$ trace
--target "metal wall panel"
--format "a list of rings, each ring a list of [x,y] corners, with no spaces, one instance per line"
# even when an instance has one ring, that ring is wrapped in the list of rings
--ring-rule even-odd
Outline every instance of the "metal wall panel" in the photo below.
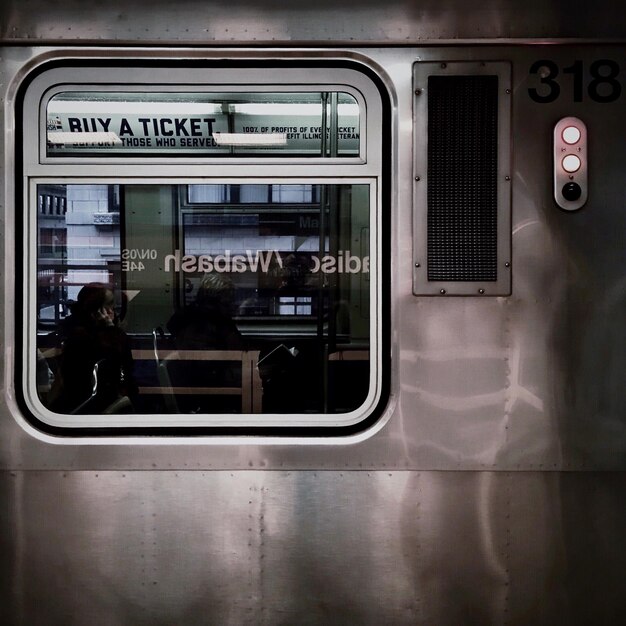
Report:
[[[50,48],[4,47],[0,67],[5,175],[0,202],[3,230],[0,305],[3,309],[0,430],[0,622],[10,624],[388,624],[492,624],[568,626],[625,623],[623,572],[626,568],[626,474],[591,470],[626,470],[625,364],[624,200],[626,193],[623,101],[605,105],[563,97],[549,104],[534,103],[527,94],[538,82],[528,69],[539,59],[549,58],[561,68],[609,57],[626,66],[623,46],[570,46],[417,48],[286,51],[281,54],[356,58],[378,70],[389,88],[393,103],[392,308],[393,392],[381,429],[346,442],[189,441],[68,443],[42,437],[21,423],[10,374],[14,358],[12,250],[16,211],[13,176],[13,111],[16,81],[25,66]],[[511,61],[513,70],[513,292],[510,298],[436,299],[412,296],[412,64],[417,60],[442,62],[464,60]],[[239,20],[232,38],[252,42],[258,36],[284,42],[310,37],[351,37],[363,26],[365,13],[307,22],[296,5],[276,23],[259,20],[252,4],[239,16],[230,3],[211,17],[213,26],[189,17],[199,4],[169,5],[164,18],[138,2],[112,19],[92,3],[90,15],[81,3],[52,4],[7,2],[2,7],[4,38],[20,43],[67,35],[75,43],[105,36],[145,43],[161,36],[166,19],[172,18],[169,39],[211,44]],[[495,36],[623,36],[624,20],[612,19],[611,2],[592,5],[531,3],[522,15],[509,1],[456,16],[429,3],[394,12],[388,5],[373,8],[360,40],[393,42],[482,34]],[[586,122],[589,131],[590,197],[583,211],[567,214],[556,208],[552,196],[551,138],[554,121],[575,114]],[[132,50],[121,54],[223,56],[231,51]],[[233,54],[269,59],[280,53],[238,49]],[[73,55],[105,54],[102,48]]]
[[[380,430],[347,440],[311,442],[304,446],[292,441],[223,441],[215,447],[193,440],[156,447],[153,440],[137,440],[131,445],[51,445],[24,431],[11,416],[20,414],[12,398],[12,378],[4,379],[7,402],[0,425],[0,464],[9,469],[124,469],[168,468],[380,469],[624,469],[626,457],[626,389],[622,383],[626,355],[623,350],[625,306],[623,272],[626,250],[623,245],[626,215],[621,208],[626,189],[620,166],[626,160],[625,123],[620,102],[600,104],[587,98],[574,103],[569,83],[563,83],[562,97],[547,105],[532,101],[527,90],[538,87],[539,77],[528,71],[537,60],[548,57],[563,69],[579,58],[588,68],[596,59],[615,59],[626,67],[622,46],[550,46],[546,47],[438,48],[351,51],[349,55],[376,66],[390,89],[394,107],[394,165],[392,219],[392,396]],[[513,106],[512,248],[513,294],[507,298],[433,298],[412,296],[411,202],[413,185],[411,120],[413,99],[411,67],[416,59],[427,61],[510,59],[514,73]],[[587,123],[589,138],[590,190],[587,205],[580,212],[561,212],[552,199],[551,137],[554,122],[573,113]],[[41,51],[5,48],[1,83],[8,85],[7,136],[11,137],[12,78],[24,62]],[[11,234],[16,213],[9,160],[5,199],[5,226]],[[9,351],[3,364],[11,368],[14,339],[9,298],[4,343]],[[11,253],[3,284],[12,294]],[[269,59],[280,52],[252,52],[255,56]],[[316,58],[319,53],[303,51],[299,54]],[[165,57],[177,55],[176,51],[159,51]]]
[[[120,0],[111,0],[104,4],[95,0],[81,1],[77,0],[51,3],[44,0],[4,0],[0,8],[0,40],[30,44],[34,42],[45,44],[51,41],[98,43],[104,40],[121,43],[145,43],[158,45],[164,41],[201,45],[244,43],[252,45],[279,45],[312,42],[350,43],[355,41],[404,45],[443,40],[447,41],[519,38],[533,38],[538,41],[557,37],[623,39],[626,35],[622,7],[618,0],[601,0],[591,4],[582,0],[532,0],[525,2],[522,11],[517,0],[488,0],[478,3],[450,0],[443,5],[437,0],[388,0],[383,4],[369,0],[345,0],[340,3],[330,0],[296,3],[286,0],[273,0],[261,3],[250,0],[233,0],[226,4],[217,0],[169,2],[165,0],[136,0],[131,3]]]
[[[447,626],[497,624],[550,626],[624,623],[626,610],[622,597],[626,550],[624,537],[623,474],[448,472],[48,472],[3,472],[0,476],[0,494],[2,499],[0,569],[3,586],[0,604],[4,624],[120,625],[125,624],[399,624]]]

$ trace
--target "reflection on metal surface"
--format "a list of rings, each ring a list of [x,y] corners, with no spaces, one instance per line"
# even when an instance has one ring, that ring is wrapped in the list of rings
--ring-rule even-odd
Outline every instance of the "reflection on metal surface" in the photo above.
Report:
[[[330,36],[399,43],[454,37],[456,46],[372,48],[304,51],[230,48],[227,54],[267,59],[350,57],[379,73],[392,94],[395,127],[389,159],[394,169],[391,215],[392,357],[391,400],[379,429],[347,440],[317,441],[231,438],[227,440],[140,438],[70,440],[44,436],[23,421],[15,396],[16,329],[22,322],[12,307],[23,285],[15,285],[14,240],[20,211],[13,172],[13,116],[5,115],[5,186],[2,213],[5,264],[0,295],[6,317],[0,331],[4,354],[0,430],[0,622],[20,626],[48,624],[109,626],[331,624],[434,626],[578,626],[625,624],[624,581],[626,566],[626,477],[622,470],[626,469],[625,358],[626,293],[623,201],[626,195],[623,107],[577,101],[576,106],[600,140],[589,147],[594,169],[593,211],[568,215],[555,210],[550,184],[552,157],[545,144],[556,118],[570,109],[563,101],[544,107],[526,97],[550,71],[528,78],[528,68],[540,58],[552,58],[565,70],[577,58],[589,68],[596,58],[623,58],[622,46],[464,46],[459,36],[486,37],[622,34],[626,20],[606,20],[606,1],[562,13],[565,2],[535,3],[522,13],[514,0],[482,3],[398,2],[290,3],[286,14],[260,13],[252,1],[152,3],[82,3],[89,11],[75,12],[75,3],[12,0],[0,7],[1,35],[24,45],[2,49],[0,83],[7,113],[15,105],[14,79],[52,53],[26,46],[54,38],[59,42],[98,41],[97,55],[137,56],[140,64],[157,56],[223,61],[225,53],[206,44],[307,40],[313,32],[320,49]],[[511,62],[515,79],[513,110],[513,256],[504,268],[516,267],[511,298],[415,298],[411,293],[413,257],[411,230],[412,89],[410,68],[417,58],[438,63],[478,58]],[[106,48],[98,38],[111,35],[117,43],[155,41],[165,23],[172,48]],[[52,221],[63,213],[66,199],[53,184],[45,184],[41,206]],[[206,184],[212,174],[202,169],[189,205],[211,204],[223,192]],[[328,362],[358,365],[361,347],[347,359],[341,349]],[[40,239],[50,257],[60,254],[52,231]],[[170,177],[172,170],[149,166],[140,172],[146,178]],[[290,202],[301,204],[309,191],[284,188]],[[83,168],[94,179],[105,179],[108,171],[94,165]],[[181,50],[184,42],[202,42],[203,48]],[[92,53],[75,46],[69,54],[86,57]],[[332,3],[334,21],[319,11]],[[323,176],[339,176],[334,165]],[[199,19],[200,4],[208,17]]]
[[[522,353],[522,346],[516,345],[508,351],[497,350],[493,351],[477,348],[467,350],[463,348],[454,348],[429,354],[421,352],[405,354],[401,351],[401,359],[418,362],[422,360],[446,363],[451,363],[469,359],[473,361],[484,359],[495,359],[508,361],[509,367],[509,374],[507,388],[490,393],[468,396],[452,397],[448,395],[434,394],[426,389],[407,384],[401,387],[408,392],[419,394],[435,407],[461,411],[497,403],[505,399],[508,412],[516,401],[524,401],[539,410],[543,410],[543,401],[530,391],[520,384]]]
[[[622,505],[622,474],[446,472],[250,472],[17,472],[0,474],[0,493],[7,504],[0,519],[2,535],[16,537],[10,548],[3,542],[0,557],[1,578],[11,583],[0,595],[1,606],[10,623],[179,624],[392,624],[453,626],[482,624],[541,625],[622,624],[626,614],[621,592],[622,573],[626,565],[626,544],[617,531],[626,525],[626,511]]]
[[[444,6],[437,0],[389,0],[383,5],[377,2],[350,0],[338,4],[333,0],[321,0],[315,3],[294,3],[289,0],[272,0],[271,10],[261,11],[253,0],[232,0],[227,3],[210,0],[199,5],[195,2],[179,2],[175,4],[161,0],[150,2],[148,11],[144,2],[129,3],[122,0],[110,0],[106,5],[90,0],[83,4],[90,17],[75,11],[72,3],[50,4],[37,0],[7,0],[2,3],[0,38],[10,41],[68,41],[97,42],[107,38],[120,43],[138,41],[159,44],[165,38],[170,41],[195,44],[244,42],[271,45],[286,42],[293,45],[304,42],[344,42],[351,46],[356,41],[406,45],[441,40],[518,38],[532,36],[536,41],[567,37],[602,37],[616,40],[624,37],[623,20],[605,18],[616,13],[616,4],[610,0],[600,0],[592,4],[578,3],[573,11],[571,2],[555,0],[545,3],[528,3],[520,13],[518,0],[486,0],[478,5],[461,0],[449,0]],[[331,20],[327,11],[333,11]]]
[[[518,401],[526,402],[534,408],[541,412],[545,409],[543,400],[535,395],[521,384],[522,376],[521,372],[522,362],[522,346],[516,342],[511,351],[509,358],[509,369],[510,367],[508,394],[506,409],[508,412],[514,408],[514,404]]]
[[[0,463],[7,468],[117,468],[184,467],[207,468],[377,469],[382,467],[424,469],[623,469],[625,465],[623,351],[624,290],[623,285],[623,211],[614,210],[624,196],[624,180],[619,169],[626,156],[624,143],[618,140],[624,122],[616,107],[606,105],[602,116],[593,116],[594,134],[607,140],[590,148],[598,179],[593,218],[583,212],[572,221],[555,214],[550,188],[551,155],[543,140],[555,126],[552,114],[527,98],[528,87],[537,87],[540,76],[527,76],[529,66],[549,52],[564,67],[574,51],[589,66],[595,57],[616,58],[623,52],[619,46],[597,46],[590,48],[507,46],[494,48],[489,59],[511,60],[515,77],[513,126],[514,146],[512,247],[515,272],[512,297],[495,299],[461,298],[450,304],[409,297],[412,259],[411,220],[411,183],[399,183],[392,211],[394,223],[391,249],[394,292],[394,352],[392,394],[384,428],[373,437],[364,437],[348,448],[321,445],[293,446],[283,440],[280,445],[239,445],[233,439],[208,451],[201,446],[167,444],[156,457],[150,447],[139,443],[115,451],[105,446],[87,446],[80,454],[36,440],[7,416],[9,411],[19,414],[10,397],[2,428]],[[411,76],[405,71],[417,58],[426,61],[475,59],[476,51],[470,47],[456,47],[452,50],[423,48],[417,49],[360,50],[361,60],[375,64],[394,86],[398,97],[397,163],[411,162]],[[26,60],[38,57],[35,49],[21,48],[5,54],[4,73],[11,76]],[[585,120],[598,107],[582,102],[579,107]],[[15,348],[11,333],[3,338],[10,355]],[[461,407],[460,398],[476,399]]]

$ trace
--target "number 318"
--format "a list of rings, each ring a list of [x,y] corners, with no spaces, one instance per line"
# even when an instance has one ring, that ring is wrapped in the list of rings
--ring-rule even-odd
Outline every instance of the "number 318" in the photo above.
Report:
[[[589,69],[591,79],[587,86],[588,95],[593,101],[601,103],[609,103],[617,100],[621,95],[621,84],[617,79],[620,69],[618,63],[612,60],[601,59],[593,62]],[[559,74],[559,67],[551,60],[539,60],[533,64],[529,70],[530,74],[538,74],[541,82],[545,87],[528,89],[529,96],[535,101],[541,103],[549,103],[554,101],[560,96],[561,86],[556,79]],[[583,61],[577,60],[572,65],[563,69],[563,74],[571,74],[573,77],[572,82],[573,102],[583,102],[584,76]]]

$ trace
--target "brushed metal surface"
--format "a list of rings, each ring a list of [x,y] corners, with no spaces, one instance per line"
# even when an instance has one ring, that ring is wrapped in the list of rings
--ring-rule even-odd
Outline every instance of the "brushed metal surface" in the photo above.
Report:
[[[622,6],[615,0],[601,0],[592,4],[579,0],[534,0],[524,3],[522,11],[517,0],[490,0],[479,3],[468,3],[463,0],[449,0],[444,6],[437,0],[391,0],[384,3],[354,0],[323,0],[313,3],[295,3],[285,0],[258,3],[251,0],[233,0],[227,4],[214,0],[201,2],[186,0],[173,4],[164,0],[140,0],[130,3],[119,0],[111,0],[105,4],[92,0],[83,3],[77,0],[54,3],[37,0],[4,0],[0,12],[0,36],[1,40],[27,43],[56,41],[97,43],[101,41],[158,43],[168,41],[200,45],[242,43],[267,45],[310,42],[352,42],[412,44],[438,40],[532,38],[538,41],[547,38],[624,38],[626,34]]]
[[[625,39],[622,2],[527,2],[522,13],[514,0],[486,2],[477,8],[460,0],[442,6],[439,1],[302,5],[274,0],[262,11],[252,1],[161,3],[83,2],[45,3],[40,0],[7,0],[0,8],[0,38],[16,45],[0,50],[0,85],[3,161],[0,198],[1,309],[0,504],[0,623],[13,625],[242,624],[577,625],[626,623],[623,574],[626,569],[626,472],[626,461],[626,346],[625,213],[626,192],[623,99],[615,103],[574,102],[566,83],[557,102],[541,105],[528,99],[528,88],[538,85],[528,71],[536,60],[550,58],[561,68],[609,57],[626,68],[625,47],[604,45],[373,48],[365,45],[528,38],[553,42],[560,37]],[[15,206],[13,108],[17,81],[43,55],[54,56],[47,42],[108,43],[156,44],[160,49],[71,49],[68,54],[219,58],[226,56],[340,58],[348,54],[382,75],[393,103],[392,304],[393,391],[382,429],[350,442],[186,441],[140,439],[126,442],[71,443],[42,437],[21,423],[13,383],[15,344],[13,302],[21,287],[13,282]],[[412,296],[412,64],[417,61],[509,60],[513,68],[512,297],[436,299]],[[589,201],[576,215],[559,211],[552,198],[551,134],[555,121],[571,114],[585,120],[589,135]],[[351,46],[320,50],[204,49],[199,46],[300,42]],[[165,49],[166,43],[199,47]]]
[[[349,54],[381,71],[394,103],[394,165],[392,219],[392,394],[382,430],[347,443],[324,441],[303,446],[295,442],[229,440],[207,448],[204,441],[162,441],[158,447],[152,439],[140,439],[126,445],[52,445],[24,431],[12,416],[20,413],[13,400],[12,254],[7,255],[7,271],[1,276],[9,295],[3,306],[7,317],[3,338],[6,354],[0,445],[0,466],[11,469],[343,469],[396,469],[611,470],[626,469],[626,387],[622,384],[626,363],[625,339],[626,283],[624,279],[626,214],[622,209],[626,186],[621,170],[626,159],[625,124],[621,102],[601,105],[588,99],[576,104],[568,94],[551,104],[537,104],[528,97],[528,89],[538,85],[528,70],[536,60],[548,57],[563,68],[579,58],[587,67],[598,58],[616,59],[625,67],[623,46],[579,46],[390,49],[352,50]],[[510,60],[513,68],[513,204],[512,250],[513,294],[507,298],[451,298],[444,300],[411,296],[412,256],[411,66],[417,57],[425,61],[471,59]],[[554,121],[574,113],[587,124],[589,136],[589,200],[583,210],[571,214],[558,209],[552,197],[551,137]],[[5,126],[9,143],[12,136],[12,79],[24,64],[44,50],[21,48],[4,48],[1,82],[8,87]],[[6,236],[12,241],[15,213],[11,159],[6,164],[4,210]],[[342,57],[342,50],[298,52],[310,58]],[[158,52],[119,50],[116,55],[154,56]],[[271,59],[284,53],[251,51],[253,55]],[[194,55],[221,56],[223,52],[194,51]],[[165,57],[177,56],[176,50],[157,51]]]
[[[137,624],[430,624],[457,626],[462,624],[563,625],[624,623],[623,572],[626,566],[624,473],[466,472],[198,472],[31,472],[0,473],[2,502],[0,570],[4,581],[0,607],[6,624]]]

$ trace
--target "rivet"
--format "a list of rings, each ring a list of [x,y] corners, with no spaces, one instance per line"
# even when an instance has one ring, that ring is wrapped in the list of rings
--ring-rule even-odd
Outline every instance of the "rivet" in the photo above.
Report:
[[[505,92],[506,94],[510,94],[511,93],[511,89],[506,89]]]
[[[421,264],[419,263],[415,263],[415,267],[417,268],[421,267]]]
[[[509,268],[511,266],[510,262],[506,262],[505,265],[505,267]]]
[[[484,294],[485,292],[485,290],[481,288],[481,289],[478,290],[479,295],[480,294]]]
[[[442,295],[446,293],[446,290],[445,289],[441,289],[440,291],[440,295],[441,293]]]
[[[511,177],[507,175],[506,177],[505,175],[505,180],[508,181],[512,180],[511,179]]]
[[[419,96],[420,94],[421,96],[422,90],[423,89],[419,89],[419,88],[415,90],[415,94]]]
[[[447,67],[447,63],[441,63],[440,67],[443,69],[445,69]]]
[[[420,176],[416,176],[415,179],[415,181],[419,181],[421,180]]]

